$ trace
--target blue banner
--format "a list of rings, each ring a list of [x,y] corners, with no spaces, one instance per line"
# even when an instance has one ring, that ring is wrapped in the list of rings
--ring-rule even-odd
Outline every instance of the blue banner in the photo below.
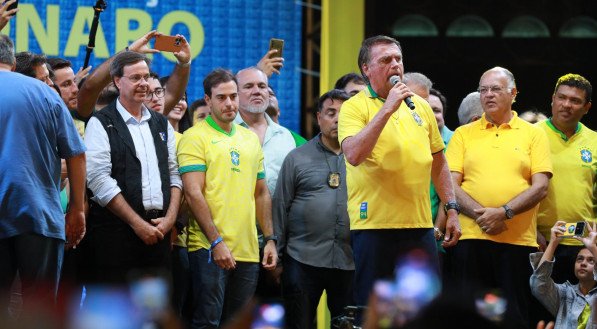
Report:
[[[95,67],[153,28],[166,35],[183,34],[191,44],[193,58],[191,76],[188,87],[189,103],[203,97],[202,80],[207,73],[217,67],[229,68],[234,72],[257,63],[268,50],[270,37],[285,39],[284,57],[285,63],[280,76],[274,74],[269,83],[278,95],[281,109],[281,124],[298,132],[300,124],[300,97],[301,31],[302,19],[300,6],[291,0],[252,0],[236,1],[232,0],[210,1],[195,0],[185,1],[142,0],[112,1],[107,0],[107,9],[101,13],[95,48],[89,64]],[[75,71],[83,65],[90,26],[94,15],[93,8],[95,0],[48,0],[44,1],[22,0],[19,4],[20,11],[3,32],[9,34],[15,41],[16,51],[29,51],[45,54],[49,57],[62,57],[72,61]],[[152,69],[161,76],[169,75],[174,68],[175,58],[167,52],[153,55]]]

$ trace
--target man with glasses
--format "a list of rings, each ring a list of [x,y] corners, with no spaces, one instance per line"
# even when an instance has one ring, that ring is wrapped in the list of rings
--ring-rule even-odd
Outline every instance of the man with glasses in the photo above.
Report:
[[[155,111],[159,113],[164,114],[164,100],[165,90],[162,86],[160,82],[159,77],[155,72],[150,72],[150,78],[148,82],[148,87],[149,89],[144,104],[148,109]]]
[[[168,270],[170,266],[170,248],[169,233],[176,219],[180,203],[182,185],[175,156],[175,142],[174,131],[165,116],[147,108],[144,104],[148,97],[150,76],[149,61],[141,52],[147,52],[144,47],[130,45],[135,51],[120,52],[108,61],[110,75],[120,94],[117,100],[95,114],[88,123],[85,139],[88,148],[87,163],[89,168],[88,185],[91,196],[88,225],[89,237],[86,254],[91,282],[124,283],[133,270],[138,274],[152,273],[156,269]],[[174,73],[188,76],[190,57],[190,48],[184,37],[180,36],[182,40],[182,50],[174,54],[178,60]],[[95,87],[104,86],[110,81],[102,77],[108,65],[103,65],[87,80]],[[141,42],[145,44],[153,35]],[[185,90],[187,80],[183,80]]]
[[[548,142],[542,129],[519,118],[512,108],[517,92],[514,77],[506,68],[496,67],[485,72],[481,77],[478,89],[484,113],[481,119],[457,129],[451,140],[446,153],[454,184],[456,196],[461,208],[459,217],[462,228],[460,243],[450,250],[454,278],[463,292],[473,295],[492,289],[501,289],[508,303],[505,319],[508,328],[529,328],[529,314],[530,290],[528,282],[531,272],[528,262],[528,255],[536,250],[536,215],[539,202],[546,196],[548,184],[552,171]]]

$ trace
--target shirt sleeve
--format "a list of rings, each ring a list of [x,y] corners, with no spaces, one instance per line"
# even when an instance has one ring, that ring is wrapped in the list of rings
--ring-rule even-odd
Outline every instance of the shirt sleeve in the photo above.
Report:
[[[295,176],[294,157],[290,153],[285,159],[280,170],[275,191],[272,198],[272,217],[274,228],[274,232],[278,237],[278,241],[276,245],[278,250],[278,255],[281,260],[285,252],[287,239],[288,213],[295,196]]]
[[[532,268],[533,268],[533,273],[530,279],[530,286],[533,294],[546,308],[552,315],[556,316],[559,306],[559,293],[558,285],[552,280],[551,275],[554,263],[554,261],[545,261],[540,265],[538,265],[543,254],[541,251],[537,253],[533,253],[529,255]]]
[[[368,121],[364,113],[364,109],[358,107],[365,107],[365,104],[359,104],[358,100],[353,101],[349,100],[342,104],[341,110],[339,115],[338,130],[338,137],[340,144],[348,137],[354,136],[357,134],[367,125]]]
[[[167,142],[168,154],[168,163],[170,178],[170,187],[177,187],[182,189],[182,180],[181,180],[178,168],[178,164],[176,156],[176,139],[175,132],[171,124],[168,121],[168,138]]]
[[[259,144],[259,154],[258,152],[259,162],[258,167],[257,180],[266,178],[264,162],[264,155],[262,147]]]
[[[550,149],[549,142],[546,135],[544,130],[534,125],[534,134],[532,143],[531,148],[531,174],[535,174],[541,172],[546,172],[550,174],[550,177],[553,172],[552,166]]]
[[[87,181],[88,187],[94,194],[92,200],[104,207],[121,191],[115,179],[111,177],[112,164],[111,163],[111,150],[107,133],[98,119],[93,117],[89,120],[85,134],[85,143],[87,147],[86,157],[87,175]]]
[[[205,146],[202,139],[193,131],[188,131],[183,134],[178,146],[178,155],[177,155],[179,167],[179,172],[181,175],[185,173],[197,171],[206,172],[207,170],[207,166],[205,154]]]
[[[464,173],[464,146],[462,132],[462,128],[457,128],[452,137],[446,151],[446,156],[450,171]]]

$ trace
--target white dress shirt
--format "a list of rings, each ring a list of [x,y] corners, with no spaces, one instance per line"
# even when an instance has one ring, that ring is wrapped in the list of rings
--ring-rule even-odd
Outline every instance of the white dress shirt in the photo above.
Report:
[[[139,121],[124,108],[118,99],[116,103],[116,108],[126,124],[132,137],[137,157],[140,161],[142,182],[142,197],[145,210],[155,209],[160,210],[164,209],[162,187],[155,146],[148,122],[151,117],[149,110],[143,105],[141,121]],[[103,126],[95,116],[89,120],[85,133],[85,143],[87,147],[86,157],[87,171],[87,181],[89,189],[94,193],[92,200],[104,207],[121,191],[115,179],[111,177],[112,166],[111,161],[111,151],[108,136]],[[182,189],[182,182],[178,170],[178,165],[176,160],[174,128],[168,123],[167,141],[168,155],[168,165],[170,176],[170,186]]]

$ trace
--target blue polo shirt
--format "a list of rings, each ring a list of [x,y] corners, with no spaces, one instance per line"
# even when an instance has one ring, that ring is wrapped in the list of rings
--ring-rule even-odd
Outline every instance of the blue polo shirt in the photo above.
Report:
[[[69,158],[85,152],[85,147],[74,125],[73,120],[63,101],[57,93],[41,81],[13,72],[0,71],[0,88],[2,95],[0,108],[0,239],[27,233],[33,233],[53,238],[65,239],[65,222],[60,201],[60,182],[61,158]]]

